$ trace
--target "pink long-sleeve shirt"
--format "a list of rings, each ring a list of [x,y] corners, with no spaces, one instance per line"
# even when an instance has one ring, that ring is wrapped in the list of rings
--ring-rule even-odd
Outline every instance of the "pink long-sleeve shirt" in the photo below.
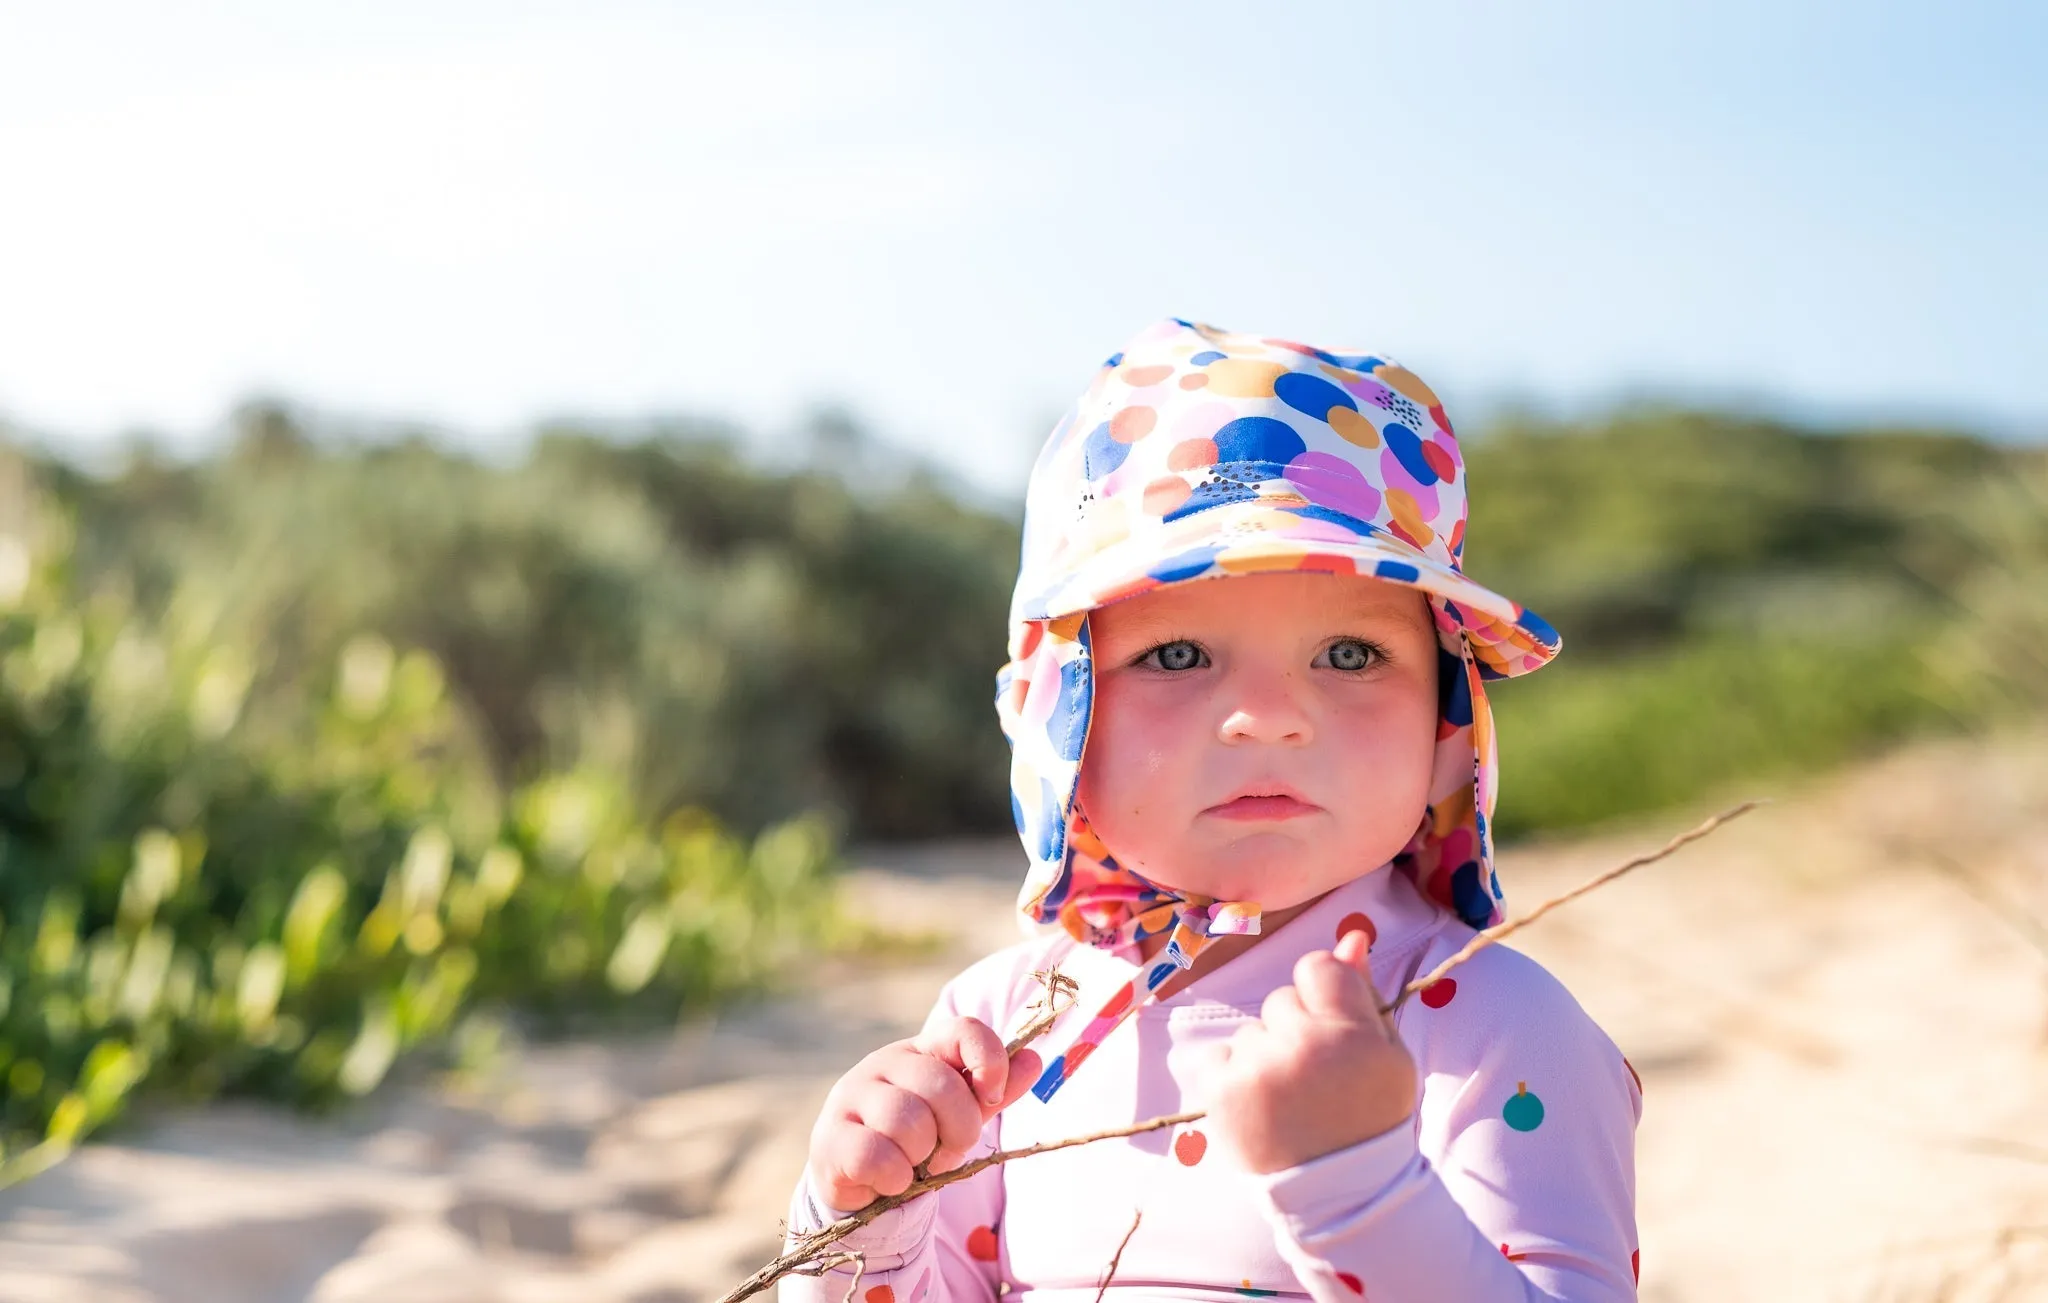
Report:
[[[1410,1125],[1280,1172],[1255,1176],[1195,1125],[1088,1145],[1001,1165],[881,1217],[842,1242],[863,1254],[862,1303],[1022,1299],[1037,1303],[1090,1303],[1135,1214],[1142,1213],[1106,1297],[1215,1301],[1248,1296],[1312,1297],[1325,1303],[1487,1303],[1532,1300],[1608,1303],[1636,1298],[1633,1143],[1641,1086],[1620,1052],[1557,980],[1526,955],[1494,945],[1403,1006],[1394,1022],[1419,1071],[1420,1100]],[[1372,972],[1383,1001],[1463,945],[1473,930],[1417,893],[1407,879],[1384,867],[1337,889],[1249,949],[1165,999],[1142,1009],[1106,1040],[1048,1104],[1028,1095],[985,1127],[977,1153],[1073,1136],[1195,1108],[1190,1089],[1200,1047],[1230,1038],[1291,975],[1297,959],[1359,926],[1372,933]],[[1020,943],[976,963],[943,988],[931,1021],[967,1014],[1008,1033],[1023,1022],[1040,988],[1030,975],[1055,963],[1082,985],[1074,1020],[1139,971],[1128,959],[1056,936]],[[784,1279],[784,1303],[840,1303],[849,1275]],[[791,1203],[791,1234],[811,1230],[838,1216],[801,1182]],[[1058,1028],[1041,1043],[1049,1057],[1062,1043]]]

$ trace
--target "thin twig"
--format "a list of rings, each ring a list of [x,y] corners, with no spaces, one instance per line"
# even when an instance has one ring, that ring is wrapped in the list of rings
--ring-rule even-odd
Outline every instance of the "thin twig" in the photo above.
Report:
[[[1134,1211],[1133,1220],[1120,1241],[1100,1282],[1094,1303],[1102,1303],[1108,1287],[1113,1280],[1119,1267],[1122,1255],[1137,1230],[1142,1219],[1142,1209]]]
[[[848,1216],[799,1238],[793,1247],[718,1300],[718,1303],[736,1303],[760,1292],[776,1280],[817,1258],[819,1251],[884,1214],[933,1191],[969,1178],[1000,1164],[1055,1151],[1111,1139],[1132,1136],[1196,1121],[1207,1115],[1200,1111],[1166,1116],[1083,1135],[1006,1150],[997,1150],[949,1171],[913,1183],[901,1193],[877,1199]]]
[[[1542,917],[1555,908],[1580,897],[1636,869],[1665,858],[1684,846],[1708,835],[1721,826],[1768,802],[1758,799],[1746,801],[1705,821],[1694,828],[1673,838],[1657,851],[1637,857],[1593,877],[1573,889],[1543,902],[1527,914],[1480,931],[1459,950],[1426,974],[1407,983],[1391,1003],[1382,1008],[1383,1014],[1391,1015],[1412,995],[1432,985],[1481,950],[1501,940]]]
[[[865,1268],[865,1254],[859,1251],[841,1251],[826,1254],[808,1263],[792,1268],[788,1274],[821,1277],[830,1271],[851,1264],[854,1270],[845,1294],[842,1298],[842,1303],[854,1303]]]
[[[1066,975],[1055,966],[1031,975],[1042,984],[1041,994],[1029,1009],[1034,1015],[1017,1034],[1006,1043],[1006,1055],[1013,1057],[1020,1050],[1045,1033],[1073,1002],[1078,995],[1079,985],[1075,979]]]
[[[1041,991],[1026,1011],[1034,1015],[1005,1046],[1005,1058],[1014,1058],[1018,1051],[1046,1033],[1078,997],[1079,985],[1077,981],[1061,972],[1056,964],[1046,969],[1033,972],[1031,976],[1040,983]],[[913,1166],[914,1180],[924,1180],[931,1176],[928,1159]]]
[[[944,1173],[921,1177],[899,1194],[878,1198],[862,1208],[822,1228],[797,1238],[793,1246],[719,1299],[717,1303],[741,1303],[790,1273],[820,1274],[809,1269],[831,1245],[884,1214],[936,1190],[974,1176],[997,1165],[1050,1152],[1111,1139],[1127,1137],[1199,1121],[1208,1115],[1201,1110],[1155,1118],[1088,1134],[1007,1150],[998,1150]],[[1425,976],[1412,980],[1383,1012],[1391,1014],[1410,995],[1425,988],[1486,947],[1557,908],[1633,870],[1664,858],[1765,802],[1754,799],[1741,804],[1672,839],[1658,851],[1631,860],[1541,904],[1524,917],[1486,929]],[[1047,987],[1045,999],[1051,1002],[1059,976],[1056,971],[1041,979]],[[1034,1037],[1045,1029],[1026,1027]]]

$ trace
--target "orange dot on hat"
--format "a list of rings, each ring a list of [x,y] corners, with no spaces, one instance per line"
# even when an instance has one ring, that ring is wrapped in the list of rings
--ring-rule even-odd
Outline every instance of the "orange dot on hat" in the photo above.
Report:
[[[1181,377],[1177,383],[1183,390],[1193,390],[1202,388],[1208,385],[1209,381],[1207,373],[1202,371],[1195,371]]]
[[[1218,448],[1213,439],[1187,439],[1175,444],[1168,452],[1167,469],[1181,471],[1197,469],[1214,465],[1218,457]]]
[[[1185,479],[1175,474],[1158,478],[1147,484],[1143,494],[1143,508],[1148,515],[1162,516],[1181,506],[1191,495],[1192,489]]]
[[[1374,371],[1374,377],[1425,409],[1439,406],[1439,399],[1431,389],[1417,376],[1405,368],[1394,365],[1383,365]]]
[[[1328,412],[1327,420],[1332,429],[1349,443],[1366,448],[1378,447],[1381,442],[1381,436],[1368,417],[1361,412],[1350,408],[1334,407]]]
[[[1240,358],[1226,358],[1210,365],[1206,372],[1210,378],[1208,390],[1221,396],[1243,398],[1274,397],[1274,382],[1289,370],[1285,364]]]
[[[1153,407],[1140,405],[1124,408],[1111,419],[1110,426],[1111,438],[1120,443],[1133,443],[1151,431],[1156,424],[1157,412]]]
[[[1146,366],[1124,368],[1117,374],[1131,387],[1144,387],[1159,383],[1171,375],[1174,369],[1171,365],[1150,365]]]
[[[1426,546],[1434,537],[1434,532],[1424,518],[1418,504],[1413,496],[1403,489],[1389,487],[1384,494],[1385,501],[1402,531],[1417,547]]]

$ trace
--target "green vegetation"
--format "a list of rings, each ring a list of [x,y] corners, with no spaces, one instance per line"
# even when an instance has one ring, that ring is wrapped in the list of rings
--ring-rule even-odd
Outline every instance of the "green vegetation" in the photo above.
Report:
[[[741,839],[692,806],[648,819],[620,775],[588,764],[501,785],[434,658],[365,633],[296,668],[287,691],[264,679],[277,665],[185,587],[153,613],[110,578],[88,587],[67,572],[66,517],[12,493],[0,465],[0,499],[28,529],[0,533],[0,1095],[0,1184],[33,1172],[115,1116],[139,1089],[193,1098],[234,1091],[319,1103],[373,1089],[403,1051],[436,1044],[486,1050],[507,1015],[544,1028],[607,1018],[658,1018],[771,977],[797,948],[830,938],[830,830],[815,817],[781,822]]]
[[[2000,447],[1956,434],[1906,430],[1829,434],[1710,414],[1643,410],[1590,425],[1504,424],[1469,448],[1475,507],[1467,559],[1471,572],[1539,610],[1565,633],[1567,654],[1540,674],[1494,688],[1503,766],[1499,827],[1504,835],[1570,827],[1677,802],[1732,782],[1828,767],[1915,732],[1980,725],[2048,702],[2048,449]]]
[[[250,407],[226,449],[191,465],[139,456],[107,475],[0,452],[0,1162],[19,1174],[111,1118],[138,1090],[191,1097],[234,1091],[318,1102],[368,1090],[406,1050],[481,1044],[504,1019],[543,1027],[659,1018],[768,979],[800,948],[843,938],[829,912],[832,846],[840,836],[909,837],[1007,830],[1006,755],[990,703],[1017,549],[1016,518],[973,506],[931,472],[893,460],[843,424],[822,429],[836,472],[750,463],[725,432],[685,426],[541,434],[519,460],[499,465],[412,438],[350,444],[277,407]],[[1540,676],[1499,686],[1505,833],[1564,828],[1687,799],[1726,783],[1831,764],[1914,732],[1979,725],[2048,697],[2048,452],[1931,433],[1816,434],[1727,416],[1643,410],[1580,426],[1511,423],[1472,440],[1472,572],[1544,613],[1565,632],[1570,654]]]

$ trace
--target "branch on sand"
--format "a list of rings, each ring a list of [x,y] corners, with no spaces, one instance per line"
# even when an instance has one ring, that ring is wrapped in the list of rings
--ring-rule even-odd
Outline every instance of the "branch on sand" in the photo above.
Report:
[[[1122,1255],[1137,1231],[1142,1220],[1142,1209],[1134,1212],[1131,1224],[1122,1237],[1102,1277],[1093,1303],[1102,1303],[1108,1287],[1113,1281],[1120,1266]]]
[[[884,1214],[946,1186],[963,1181],[1000,1164],[1068,1148],[1170,1128],[1200,1120],[1207,1114],[1196,1111],[1149,1119],[1125,1126],[1009,1150],[997,1150],[944,1173],[921,1176],[902,1192],[877,1199],[853,1213],[815,1231],[796,1237],[790,1248],[719,1299],[717,1303],[737,1303],[758,1294],[788,1274],[821,1275],[817,1262],[829,1255],[847,1262],[844,1252],[829,1247]],[[1580,897],[1636,869],[1657,862],[1764,803],[1754,799],[1742,803],[1669,840],[1663,847],[1603,872],[1559,896],[1546,900],[1526,915],[1480,931],[1467,944],[1428,973],[1406,984],[1384,1011],[1390,1014],[1411,996],[1446,976],[1455,967],[1559,906]],[[1047,1029],[1073,995],[1073,981],[1054,971],[1036,975],[1045,986],[1036,1018],[1008,1045],[1012,1054]]]

